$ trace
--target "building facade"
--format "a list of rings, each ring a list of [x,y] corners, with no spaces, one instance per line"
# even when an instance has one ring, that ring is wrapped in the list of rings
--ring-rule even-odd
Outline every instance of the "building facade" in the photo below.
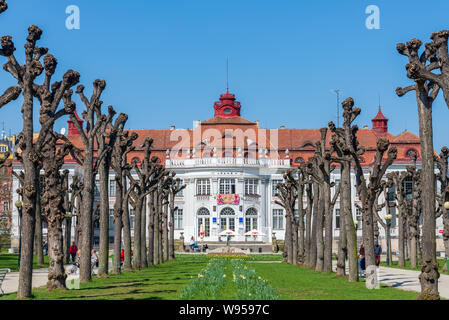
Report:
[[[214,116],[204,121],[195,120],[192,129],[177,129],[173,126],[168,129],[129,130],[135,132],[140,136],[135,142],[136,149],[128,155],[129,159],[141,162],[143,158],[142,144],[146,137],[151,137],[153,142],[152,154],[167,168],[174,171],[186,187],[175,199],[177,210],[174,217],[175,238],[179,239],[183,235],[187,242],[192,236],[199,241],[201,232],[205,232],[203,241],[212,242],[220,240],[219,232],[229,228],[237,234],[230,241],[254,241],[271,242],[272,236],[282,240],[285,232],[285,213],[282,207],[276,204],[276,184],[282,181],[282,171],[296,167],[314,155],[315,144],[320,138],[320,129],[289,129],[282,126],[277,129],[260,129],[258,121],[251,121],[241,116],[241,104],[227,90],[213,106]],[[398,135],[393,135],[388,132],[388,119],[383,115],[379,105],[378,113],[372,120],[372,128],[364,127],[358,131],[357,136],[361,145],[365,146],[366,152],[360,159],[367,178],[375,160],[376,142],[379,137],[386,137],[398,150],[397,159],[387,171],[406,170],[406,166],[411,164],[410,151],[418,152],[418,166],[421,158],[419,138],[406,130]],[[113,229],[113,209],[115,198],[115,179],[111,171],[109,184],[110,200],[110,234],[112,243]],[[81,167],[76,159],[68,155],[63,169],[69,169],[70,182],[74,175],[82,176]],[[358,232],[361,236],[361,213],[357,207],[359,201],[355,188],[355,177],[352,173],[353,219],[360,221]],[[67,136],[75,146],[82,147],[81,138],[72,122],[68,120],[68,131]],[[340,225],[339,217],[340,211],[338,200],[334,209],[334,236],[338,236]],[[13,207],[13,238],[17,240],[17,209]],[[397,236],[396,215],[393,207],[392,234]],[[261,235],[255,239],[244,234],[252,230],[257,230]],[[338,168],[332,174],[331,179],[338,184],[340,174]],[[13,170],[21,171],[21,164],[14,161]],[[14,178],[13,189],[17,189],[18,181]],[[437,236],[443,224],[438,221]],[[96,228],[94,242],[98,242],[98,232]],[[325,146],[329,148],[330,131]],[[130,210],[132,224],[134,211]],[[96,190],[96,202],[100,199]],[[381,235],[385,232],[379,226]],[[15,193],[13,202],[18,199]],[[382,217],[386,212],[379,212]]]

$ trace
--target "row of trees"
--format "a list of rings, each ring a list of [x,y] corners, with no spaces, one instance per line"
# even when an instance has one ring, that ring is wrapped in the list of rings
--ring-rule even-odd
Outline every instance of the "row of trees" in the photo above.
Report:
[[[137,138],[137,134],[124,129],[128,116],[122,113],[117,116],[112,106],[108,106],[106,113],[102,108],[101,96],[107,82],[98,79],[93,82],[93,90],[89,99],[84,93],[84,85],[76,86],[75,92],[86,108],[81,114],[85,125],[76,115],[76,104],[72,99],[74,86],[79,83],[80,74],[73,70],[67,70],[60,81],[53,81],[58,61],[44,48],[36,45],[42,34],[42,30],[33,25],[28,28],[28,35],[25,46],[25,62],[21,65],[17,60],[14,53],[16,49],[10,36],[2,36],[0,54],[8,59],[3,68],[11,74],[17,83],[6,90],[0,97],[0,107],[22,96],[23,100],[22,109],[23,129],[18,136],[18,150],[14,156],[23,164],[23,172],[14,173],[20,182],[19,193],[23,199],[21,232],[22,242],[18,295],[19,299],[31,297],[33,246],[38,253],[38,260],[42,260],[42,221],[48,224],[48,251],[50,261],[47,286],[49,290],[56,288],[65,288],[65,275],[64,263],[68,263],[72,216],[76,217],[75,236],[81,252],[80,261],[80,282],[91,281],[91,254],[93,235],[94,216],[99,210],[100,231],[99,276],[107,275],[109,268],[109,200],[108,187],[110,168],[114,171],[116,186],[116,199],[114,207],[114,248],[113,273],[121,273],[120,252],[123,245],[125,251],[124,270],[138,269],[174,258],[173,216],[175,211],[174,196],[183,188],[175,175],[162,167],[151,154],[152,139],[146,137],[142,146],[144,158],[141,164],[128,161],[127,155],[137,147],[133,145]],[[65,136],[54,131],[54,121],[68,115],[80,134],[82,144],[79,149]],[[82,177],[74,176],[70,185],[67,170],[62,171],[64,160],[70,154],[82,165]],[[36,99],[39,103],[39,119],[40,127],[37,137],[33,136],[36,127],[33,120]],[[100,199],[99,205],[94,209],[94,196],[95,178],[98,173],[100,183],[99,187]],[[132,243],[129,204],[135,211],[134,241]],[[0,12],[7,10],[6,1],[0,1]],[[41,84],[36,82],[43,72],[44,78]],[[146,231],[146,217],[150,222]],[[63,224],[66,231],[63,238]],[[132,251],[134,256],[132,265]]]
[[[415,91],[417,100],[421,149],[421,169],[416,166],[417,154],[411,153],[412,164],[403,171],[385,172],[397,157],[397,150],[384,138],[378,137],[375,160],[366,180],[359,158],[366,150],[357,140],[358,127],[352,124],[362,110],[354,107],[354,100],[350,97],[342,103],[344,123],[340,129],[330,122],[327,128],[321,128],[321,139],[316,144],[315,156],[300,165],[299,169],[292,169],[284,173],[284,182],[277,186],[280,192],[278,203],[286,209],[285,260],[293,264],[302,264],[323,272],[332,272],[332,214],[336,199],[340,197],[340,230],[336,272],[338,276],[345,276],[346,256],[349,264],[348,281],[358,281],[357,248],[356,228],[351,210],[351,167],[355,175],[355,185],[361,204],[355,204],[362,213],[362,239],[364,244],[367,269],[375,265],[374,244],[379,235],[379,225],[387,230],[388,221],[384,221],[378,214],[384,207],[389,215],[392,207],[396,207],[399,227],[399,265],[404,267],[406,258],[410,259],[412,267],[418,267],[418,259],[421,259],[421,273],[419,277],[421,285],[420,299],[439,299],[438,286],[439,275],[436,254],[436,218],[443,217],[443,239],[446,255],[449,255],[449,199],[448,166],[449,148],[443,147],[438,157],[433,150],[432,106],[441,89],[449,107],[449,64],[448,43],[449,31],[445,30],[431,35],[432,42],[426,44],[423,52],[419,53],[422,42],[416,39],[396,45],[398,52],[408,58],[409,62],[406,66],[407,76],[415,82],[412,86],[396,89],[397,96],[402,96],[408,92]],[[337,165],[339,169],[341,183],[337,187],[330,180],[330,174]],[[331,131],[329,147],[325,147],[327,132]],[[336,188],[332,200],[330,188]],[[421,233],[418,228],[422,220]],[[447,271],[449,266],[445,265],[443,270]],[[382,194],[384,201],[379,203]],[[372,287],[369,280],[367,286]]]

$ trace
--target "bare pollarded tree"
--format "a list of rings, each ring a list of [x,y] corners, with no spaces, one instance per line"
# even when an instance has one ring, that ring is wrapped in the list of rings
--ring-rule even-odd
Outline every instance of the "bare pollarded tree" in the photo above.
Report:
[[[337,275],[342,277],[345,273],[345,261],[344,257],[347,253],[348,258],[349,270],[348,280],[351,282],[358,281],[358,265],[357,236],[352,213],[351,190],[351,179],[350,170],[353,159],[349,145],[354,144],[355,134],[359,127],[355,126],[351,126],[353,122],[360,113],[360,108],[353,108],[354,102],[352,98],[348,98],[341,104],[344,110],[343,115],[344,122],[342,128],[337,128],[332,121],[328,123],[330,131],[334,133],[331,138],[331,145],[336,154],[329,156],[329,160],[340,165],[340,171],[341,175],[340,180],[341,187],[340,192],[340,223],[342,226],[340,229],[339,250],[337,264]]]
[[[100,239],[98,276],[107,275],[109,267],[108,268],[109,252],[109,172],[112,162],[112,154],[117,141],[117,136],[119,131],[123,131],[123,127],[129,117],[125,114],[121,112],[112,124],[115,112],[112,106],[108,106],[108,115],[106,119],[102,124],[100,130],[98,130],[96,134],[97,144],[97,154],[106,154],[101,160],[98,167],[100,188]],[[99,105],[97,106],[96,111],[97,118],[101,118],[101,109]],[[121,177],[119,177],[117,181],[117,174],[115,177],[115,182],[116,186],[121,183]],[[115,195],[120,198],[115,200],[121,205],[121,195]]]
[[[47,287],[50,291],[57,288],[61,289],[65,289],[65,282],[66,276],[64,268],[64,250],[62,228],[62,224],[65,219],[66,209],[64,205],[64,177],[60,171],[64,163],[65,156],[69,154],[73,147],[66,137],[58,134],[50,130],[46,136],[45,143],[42,149],[43,163],[45,182],[44,193],[42,197],[42,205],[44,214],[48,225],[48,250],[50,262],[49,267]],[[65,142],[60,148],[57,148],[58,139]]]
[[[39,175],[38,169],[41,159],[41,152],[47,132],[53,128],[54,121],[67,114],[67,109],[56,110],[65,92],[79,81],[79,73],[69,69],[64,75],[62,81],[50,82],[56,68],[57,61],[51,54],[47,54],[48,49],[36,46],[36,42],[41,38],[42,30],[33,25],[28,28],[27,43],[25,45],[25,65],[20,65],[14,55],[15,47],[10,36],[2,37],[0,41],[2,47],[0,55],[6,56],[8,60],[4,65],[4,69],[8,72],[17,80],[18,86],[9,88],[3,96],[5,101],[11,101],[21,90],[23,97],[22,113],[23,117],[23,128],[18,137],[18,145],[21,151],[20,160],[23,164],[24,169],[23,214],[21,231],[22,235],[22,244],[18,294],[19,299],[31,296],[33,246],[35,229],[36,200],[39,195],[38,183]],[[40,101],[40,118],[41,128],[38,138],[34,141],[34,125],[33,121],[34,97]],[[45,78],[42,86],[33,82],[41,75],[45,70]],[[39,61],[44,55],[44,65]]]
[[[398,210],[397,209],[398,225],[398,266],[405,266],[406,256],[406,251],[407,219],[409,207],[409,203],[406,192],[405,185],[406,180],[410,177],[410,173],[407,171],[393,171],[386,174],[387,179],[391,181],[388,183],[394,186],[394,191],[393,195],[395,200],[395,206]]]
[[[397,50],[400,54],[408,57],[409,62],[406,66],[408,77],[416,83],[405,88],[396,88],[397,96],[402,96],[408,92],[415,91],[417,101],[422,162],[421,181],[422,185],[427,186],[421,192],[422,208],[422,256],[420,280],[421,286],[421,293],[418,299],[439,299],[438,284],[439,273],[438,268],[438,262],[436,258],[436,237],[435,233],[436,223],[435,215],[436,211],[435,196],[435,176],[434,171],[435,165],[433,143],[432,106],[440,90],[440,85],[444,86],[445,98],[447,103],[449,98],[446,82],[441,79],[448,79],[444,76],[439,77],[430,71],[440,68],[442,73],[447,74],[447,39],[448,31],[440,33],[433,34],[434,43],[427,43],[425,49],[420,55],[419,50],[422,44],[421,40],[413,39],[405,44],[401,43],[397,45]]]
[[[362,204],[362,217],[363,225],[362,234],[365,250],[366,266],[376,266],[374,250],[375,238],[375,225],[377,223],[374,217],[378,198],[378,194],[382,189],[382,180],[388,167],[393,163],[397,156],[397,150],[395,146],[390,147],[388,139],[382,138],[378,138],[375,160],[372,171],[367,182],[364,176],[363,169],[360,163],[359,156],[365,151],[358,144],[356,136],[356,130],[353,130],[354,139],[352,144],[349,146],[351,155],[353,156],[353,161],[356,173],[356,188]],[[367,280],[366,284],[368,288],[375,288]],[[385,153],[388,153],[387,160],[383,161]]]
[[[407,231],[409,247],[410,266],[413,268],[418,268],[418,253],[420,240],[419,223],[422,210],[422,202],[421,197],[423,189],[421,181],[421,170],[416,168],[417,154],[413,150],[410,154],[413,164],[407,167],[407,172],[413,183],[412,194],[411,199],[407,201]]]
[[[133,142],[137,139],[138,135],[134,132],[129,136],[129,132],[124,130],[126,120],[117,125],[117,132],[115,133],[117,141],[115,143],[112,150],[111,159],[112,168],[113,168],[115,176],[115,185],[116,191],[114,209],[114,257],[116,257],[113,262],[113,272],[116,274],[120,273],[120,261],[122,237],[121,236],[123,225],[122,221],[124,205],[128,206],[128,200],[129,192],[126,196],[126,187],[124,187],[127,182],[125,172],[128,168],[127,157],[128,153],[134,150]]]
[[[128,178],[134,187],[130,193],[131,201],[130,201],[135,211],[134,238],[134,269],[140,269],[148,265],[146,254],[146,227],[142,218],[146,213],[144,209],[146,197],[158,187],[158,183],[165,171],[161,169],[161,165],[157,164],[157,157],[151,157],[151,149],[153,141],[151,138],[146,138],[142,146],[144,149],[144,158],[140,169],[136,161],[133,161],[133,168],[137,174],[139,181],[135,180],[129,171],[126,173]]]
[[[286,226],[285,227],[284,249],[283,253],[285,262],[296,265],[298,261],[297,255],[298,251],[298,225],[295,219],[295,215],[294,213],[298,196],[293,170],[291,169],[283,173],[283,183],[278,183],[276,187],[280,192],[276,196],[280,199],[275,201],[275,203],[281,206],[285,209]]]
[[[80,281],[85,282],[90,281],[92,272],[91,267],[91,255],[93,232],[93,216],[95,211],[93,210],[95,177],[99,164],[110,150],[105,148],[102,153],[97,155],[96,161],[94,161],[94,156],[96,133],[102,126],[103,122],[107,121],[107,116],[103,114],[98,118],[97,116],[97,110],[102,104],[100,97],[106,85],[106,81],[97,79],[93,83],[93,93],[89,100],[84,94],[84,85],[78,85],[76,91],[87,110],[82,112],[82,116],[86,125],[84,130],[83,126],[76,116],[75,109],[70,113],[70,118],[73,122],[81,138],[83,148],[83,152],[76,152],[76,159],[81,163],[83,172],[83,179],[82,194],[83,200],[81,204],[80,221],[80,274]],[[72,102],[69,97],[67,97],[67,103]]]
[[[175,224],[174,226],[175,213],[178,208],[175,204],[175,196],[181,192],[187,186],[181,184],[181,180],[178,178],[174,179],[175,174],[173,171],[172,175],[172,179],[171,183],[169,187],[169,204],[170,214],[168,226],[169,226],[168,245],[168,260],[175,260],[175,247],[174,234],[174,230]]]
[[[449,201],[449,187],[448,166],[449,150],[446,146],[441,149],[440,156],[435,159],[437,166],[439,172],[436,177],[440,184],[439,189],[437,200],[438,200],[438,212],[437,217],[441,216],[443,220],[443,240],[445,251],[445,256],[449,258],[449,210],[445,208],[445,203]],[[443,272],[448,272],[449,268],[447,260],[443,268]]]
[[[326,140],[328,129],[326,128],[321,128],[320,131],[321,135],[320,140],[316,144],[316,148],[315,157],[318,170],[314,176],[318,179],[320,191],[319,192],[319,201],[321,204],[321,211],[324,219],[322,219],[323,223],[320,226],[318,237],[319,242],[322,242],[320,250],[318,250],[318,255],[316,270],[324,272],[332,272],[332,264],[333,222],[333,211],[335,204],[340,192],[340,184],[331,200],[331,188],[335,186],[335,183],[331,181],[330,177],[331,173],[335,168],[335,165],[331,165],[331,159],[330,155],[335,151],[332,148],[328,151],[326,151]],[[323,231],[324,230],[325,235],[323,238]]]

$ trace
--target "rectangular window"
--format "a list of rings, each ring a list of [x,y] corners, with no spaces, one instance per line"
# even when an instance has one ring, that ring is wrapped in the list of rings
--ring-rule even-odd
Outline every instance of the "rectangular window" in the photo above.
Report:
[[[3,201],[3,211],[4,213],[8,212],[9,208],[9,203],[5,201],[4,203]]]
[[[100,188],[100,183],[99,179],[96,179],[95,181],[95,185],[94,194],[95,196],[99,196],[100,195],[99,186]]]
[[[5,146],[0,146],[0,152],[3,153],[7,151],[7,147]]]
[[[222,194],[235,194],[235,179],[223,178],[225,179],[220,179],[219,188],[219,193]]]
[[[390,202],[395,201],[395,196],[394,198],[395,192],[395,186],[392,186],[392,187],[388,189],[387,197],[387,201]]]
[[[114,229],[114,209],[109,209],[109,229],[112,230]]]
[[[115,196],[116,192],[116,183],[115,178],[111,178],[113,179],[110,179],[109,184],[109,195],[111,196]]]
[[[279,194],[279,190],[276,188],[277,184],[281,183],[284,181],[281,179],[275,179],[277,180],[272,180],[272,196],[277,196],[275,195]]]
[[[406,199],[410,200],[412,199],[413,191],[413,181],[411,177],[407,177],[404,182],[404,190],[406,197]]]
[[[129,209],[130,221],[130,229],[133,229],[134,227],[135,212],[134,209]]]
[[[356,219],[358,222],[358,228],[362,228],[362,211],[358,208],[356,208]]]
[[[197,191],[197,195],[209,195],[211,194],[210,187],[210,180],[208,179],[197,179],[196,183]]]
[[[335,228],[339,229],[340,227],[340,209],[335,209]]]
[[[183,227],[183,209],[179,209],[179,208],[175,210],[174,215],[174,228],[177,229],[182,229]]]
[[[245,195],[258,195],[258,184],[259,180],[257,179],[245,179]]]
[[[273,209],[272,214],[273,212],[273,229],[283,229],[283,209]]]
[[[184,189],[181,190],[175,195],[179,196],[183,196],[183,193]],[[183,180],[180,180],[179,187],[182,187],[183,185]]]

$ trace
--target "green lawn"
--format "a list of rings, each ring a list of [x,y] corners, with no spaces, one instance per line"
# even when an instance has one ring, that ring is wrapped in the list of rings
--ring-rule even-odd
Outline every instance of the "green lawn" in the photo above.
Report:
[[[183,288],[204,269],[211,259],[203,255],[191,255],[183,254],[176,257],[177,261],[170,261],[157,266],[151,266],[143,270],[123,273],[119,276],[111,275],[107,278],[94,278],[90,283],[82,283],[80,290],[56,290],[49,293],[45,287],[33,289],[34,298],[44,300],[48,299],[55,300],[112,300],[145,299],[157,300],[162,299],[174,300],[178,298]],[[384,299],[389,300],[414,299],[419,293],[405,291],[382,285],[380,290],[366,290],[364,282],[350,283],[346,279],[338,278],[333,274],[324,274],[301,267],[289,265],[285,263],[256,263],[250,259],[259,260],[260,255],[251,256],[246,259],[249,268],[253,269],[274,288],[281,299],[294,300],[298,299],[345,300],[379,300]],[[235,299],[235,292],[231,282],[232,276],[232,271],[228,264],[225,270],[227,281],[220,296],[223,299]],[[0,299],[15,299],[17,294],[8,294],[0,297]]]
[[[261,277],[268,281],[273,288],[275,288],[282,299],[293,300],[409,300],[418,296],[418,292],[405,291],[382,285],[379,290],[369,290],[365,288],[365,282],[349,283],[347,279],[341,278],[336,278],[335,273],[329,274],[324,274],[302,267],[294,266],[284,263],[279,264],[263,263],[249,263]]]
[[[410,265],[410,260],[406,260],[406,265],[402,267],[399,267],[398,265],[398,261],[394,261],[388,266],[387,265],[385,261],[381,261],[381,266],[389,267],[397,268],[402,269],[412,270],[421,271],[420,265],[420,261],[418,261],[418,268],[411,268]],[[439,266],[439,272],[442,273],[442,271],[445,261],[444,259],[437,259]]]
[[[90,283],[81,283],[79,290],[61,290],[57,289],[52,292],[48,292],[46,288],[39,288],[33,289],[33,294],[35,299],[44,300],[130,300],[135,299],[146,300],[156,300],[167,299],[172,300],[176,299],[183,287],[190,281],[192,277],[196,277],[199,272],[207,263],[207,261],[198,261],[194,258],[189,261],[185,260],[173,262],[169,261],[157,266],[151,266],[141,271],[125,272],[120,275],[111,275],[107,278],[94,278]],[[2,296],[0,300],[5,299],[16,299],[16,293]]]
[[[9,254],[7,250],[6,249],[2,249],[2,253],[0,256],[0,268],[8,268],[12,270],[10,271],[17,271],[19,270],[18,265],[18,254]],[[33,268],[35,269],[40,268],[44,268],[48,267],[49,261],[49,260],[48,256],[44,256],[44,265],[38,265],[37,262],[37,256],[33,256]]]

